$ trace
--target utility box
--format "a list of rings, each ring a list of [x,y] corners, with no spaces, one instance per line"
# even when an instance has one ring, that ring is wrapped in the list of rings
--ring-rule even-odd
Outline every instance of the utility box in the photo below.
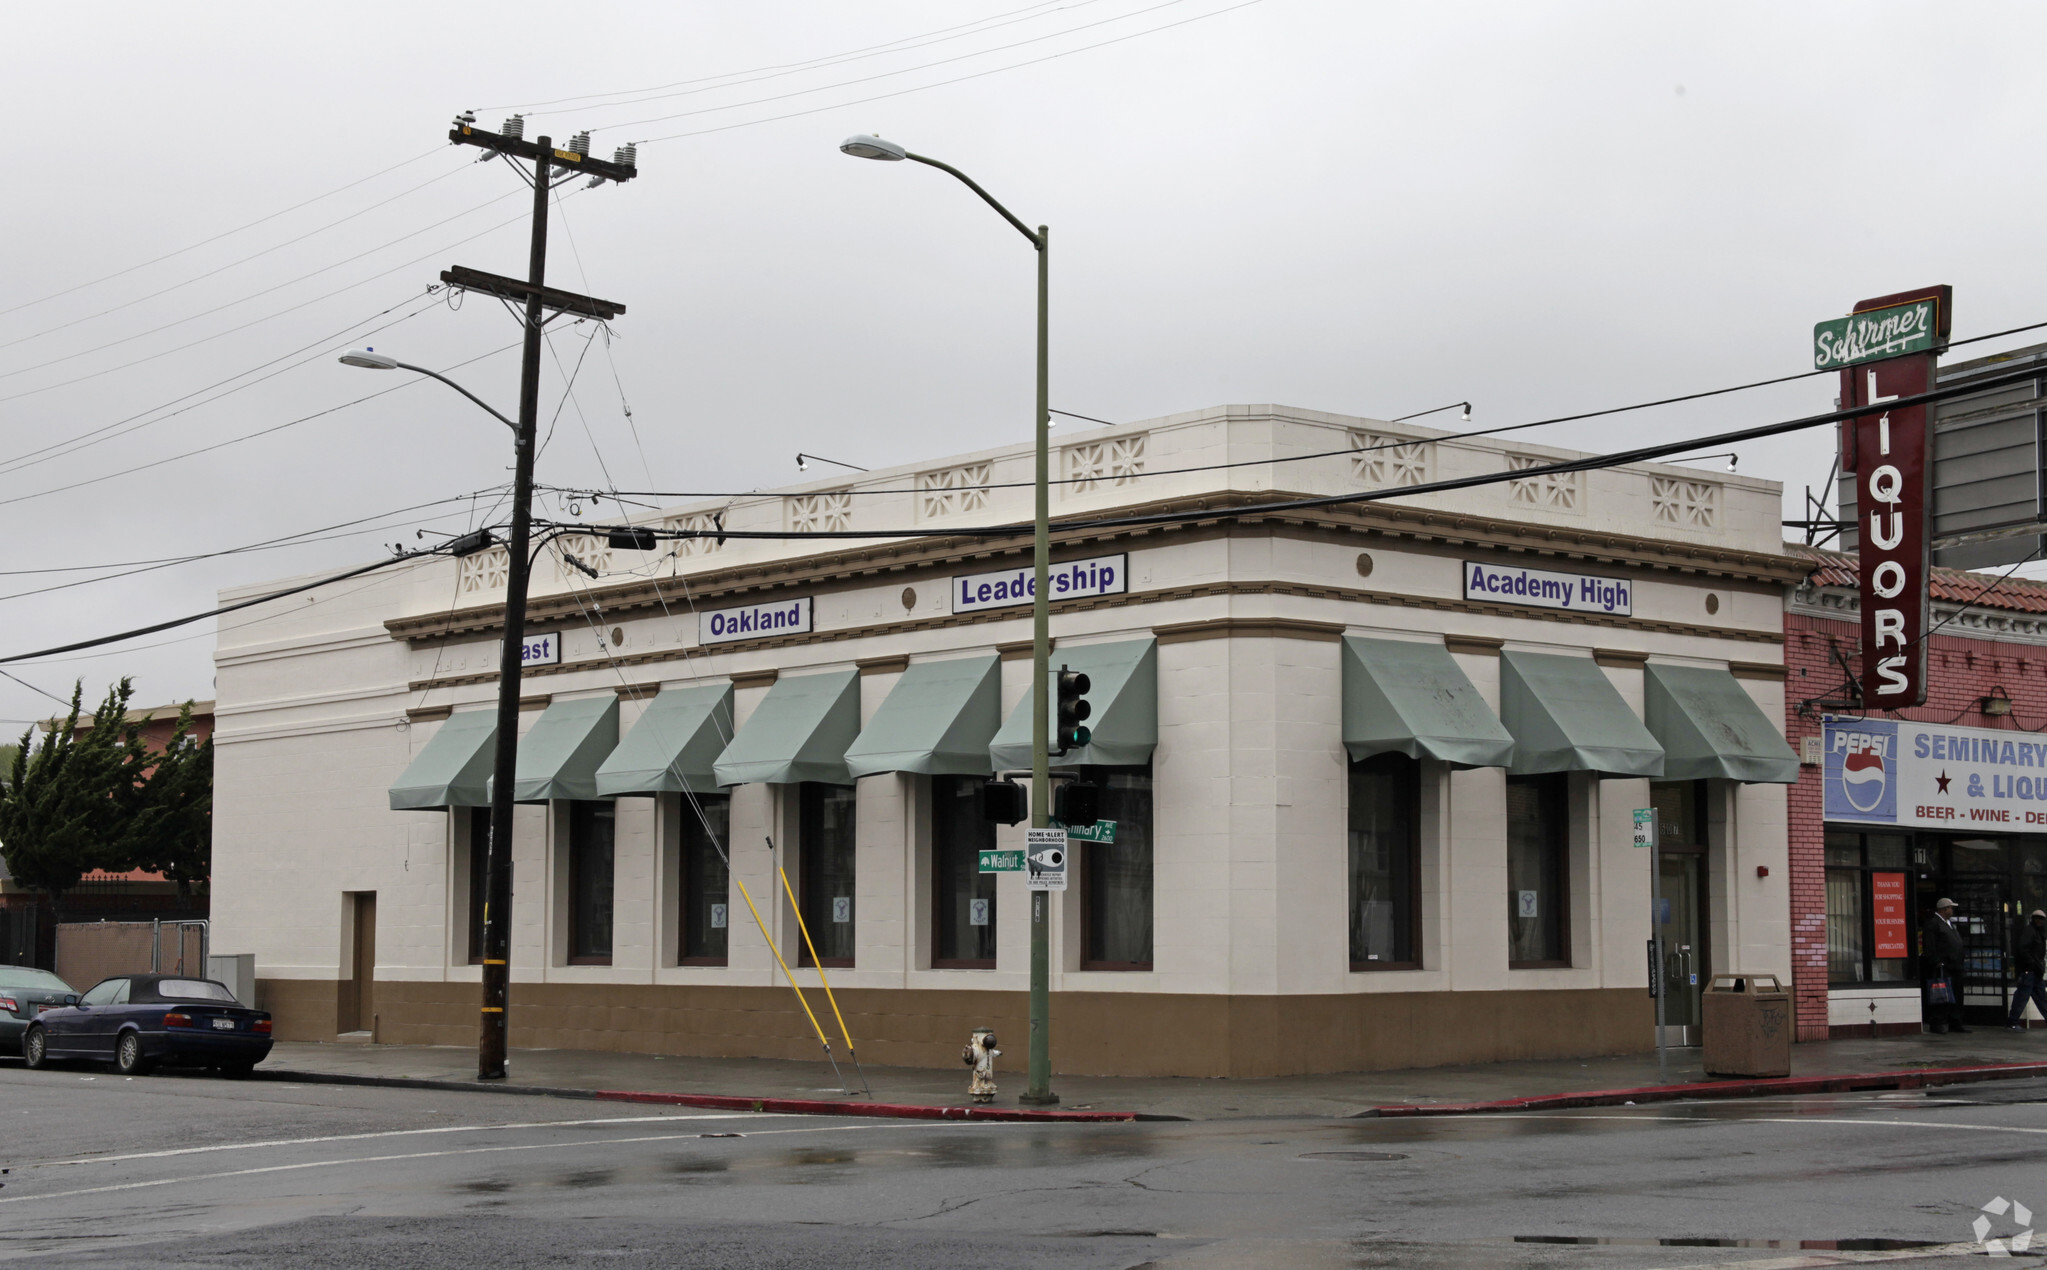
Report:
[[[1793,1033],[1790,996],[1775,975],[1715,974],[1702,997],[1703,1067],[1710,1076],[1784,1077],[1790,1075],[1790,1052]]]
[[[230,989],[241,1004],[253,1007],[255,996],[255,978],[254,955],[246,954],[211,954],[207,960],[207,977],[221,983]]]

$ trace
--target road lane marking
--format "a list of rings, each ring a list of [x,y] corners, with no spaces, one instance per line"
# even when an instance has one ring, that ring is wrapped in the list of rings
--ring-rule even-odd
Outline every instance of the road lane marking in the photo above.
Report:
[[[117,1162],[229,1151],[406,1136],[559,1127],[577,1127],[622,1124],[669,1123],[754,1118],[789,1118],[789,1114],[736,1112],[693,1115],[667,1115],[632,1117],[611,1117],[573,1120],[454,1126],[303,1137],[299,1138],[213,1145],[114,1155],[101,1155],[29,1163],[24,1167],[45,1168]]]
[[[1983,1250],[1975,1243],[1956,1243],[1907,1249],[1817,1251],[1791,1257],[1712,1263],[1719,1270],[1816,1270],[1824,1267],[1980,1255]],[[1689,1263],[1682,1267],[1667,1267],[1662,1270],[1702,1270],[1701,1263]]]
[[[701,1134],[685,1133],[596,1140],[590,1142],[515,1144],[327,1160],[164,1178],[38,1194],[0,1197],[0,1205],[145,1189],[187,1182],[213,1181],[327,1167],[538,1150],[561,1150],[703,1139]],[[989,1122],[953,1121],[878,1125],[870,1123],[769,1130],[746,1134],[747,1138],[860,1130],[872,1132],[917,1129],[955,1129],[1044,1128],[1042,1124],[1023,1122]]]
[[[1599,1115],[1553,1113],[1485,1113],[1482,1118],[1510,1120],[1552,1120],[1702,1125],[1760,1123],[1775,1123],[1791,1125],[1829,1124],[1856,1126],[1899,1127],[1916,1129],[1941,1128],[1968,1131],[2047,1135],[2047,1127],[2030,1127],[1952,1122],[1893,1120],[1889,1119],[1805,1116],[1795,1117],[1668,1117],[1650,1113]]]

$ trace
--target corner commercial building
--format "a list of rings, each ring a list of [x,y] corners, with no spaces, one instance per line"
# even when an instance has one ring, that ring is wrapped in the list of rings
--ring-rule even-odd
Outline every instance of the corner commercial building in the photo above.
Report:
[[[1644,953],[1650,920],[1648,854],[1632,847],[1633,810],[1657,806],[1689,885],[1666,909],[1696,968],[1790,973],[1784,785],[1797,771],[1781,736],[1783,590],[1806,571],[1777,541],[1778,487],[1768,482],[1656,465],[1511,477],[1565,452],[1290,408],[1240,405],[1058,436],[1054,519],[1172,511],[1176,524],[1055,531],[1054,660],[1091,674],[1095,741],[1069,760],[1100,786],[1115,842],[1075,843],[1074,878],[1053,908],[1055,1071],[1249,1076],[1636,1050],[1652,1043]],[[699,538],[646,553],[611,547],[601,531],[562,539],[537,571],[527,675],[516,823],[513,1045],[815,1058],[818,1048],[748,910],[753,906],[791,962],[806,961],[793,895],[867,1060],[947,1065],[972,1025],[1022,1034],[1029,939],[1023,875],[978,872],[979,850],[1022,847],[1022,831],[981,821],[975,792],[990,770],[1023,766],[1028,750],[1028,535],[892,538],[885,531],[1027,522],[1030,448],[1016,445],[649,516],[669,528],[790,531],[789,541]],[[262,1000],[287,1038],[370,1030],[386,1042],[475,1042],[478,904],[504,557],[489,552],[337,584],[227,623],[220,641],[214,946],[256,955]],[[1406,487],[1470,473],[1507,474],[1498,484],[1359,505],[1231,517],[1222,512],[1283,497]],[[873,528],[875,538],[804,541],[805,533]]]

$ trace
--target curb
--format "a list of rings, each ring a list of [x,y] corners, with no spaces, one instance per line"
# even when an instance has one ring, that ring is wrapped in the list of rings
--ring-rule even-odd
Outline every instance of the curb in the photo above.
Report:
[[[1179,1119],[1175,1117],[1151,1117],[1129,1112],[1063,1111],[822,1100],[532,1086],[413,1077],[391,1077],[281,1069],[259,1070],[251,1076],[267,1081],[550,1097],[781,1114],[963,1121],[1090,1123],[1130,1122],[1142,1119]]]
[[[1923,1088],[1990,1081],[2047,1077],[2047,1062],[1940,1068],[1825,1076],[1748,1079],[1544,1095],[1479,1102],[1386,1105],[1358,1113],[1356,1118],[1403,1118],[1584,1108],[1661,1102]]]

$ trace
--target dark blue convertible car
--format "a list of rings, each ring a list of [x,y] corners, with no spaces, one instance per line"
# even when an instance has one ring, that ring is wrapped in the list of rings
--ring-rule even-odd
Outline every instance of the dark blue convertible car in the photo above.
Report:
[[[23,1055],[32,1069],[63,1059],[110,1061],[124,1075],[143,1075],[160,1063],[215,1068],[229,1075],[244,1075],[270,1053],[273,1022],[269,1013],[242,1006],[227,987],[215,981],[188,976],[151,974],[107,978],[86,992],[74,1006],[43,1010],[29,1025],[22,1041]]]

